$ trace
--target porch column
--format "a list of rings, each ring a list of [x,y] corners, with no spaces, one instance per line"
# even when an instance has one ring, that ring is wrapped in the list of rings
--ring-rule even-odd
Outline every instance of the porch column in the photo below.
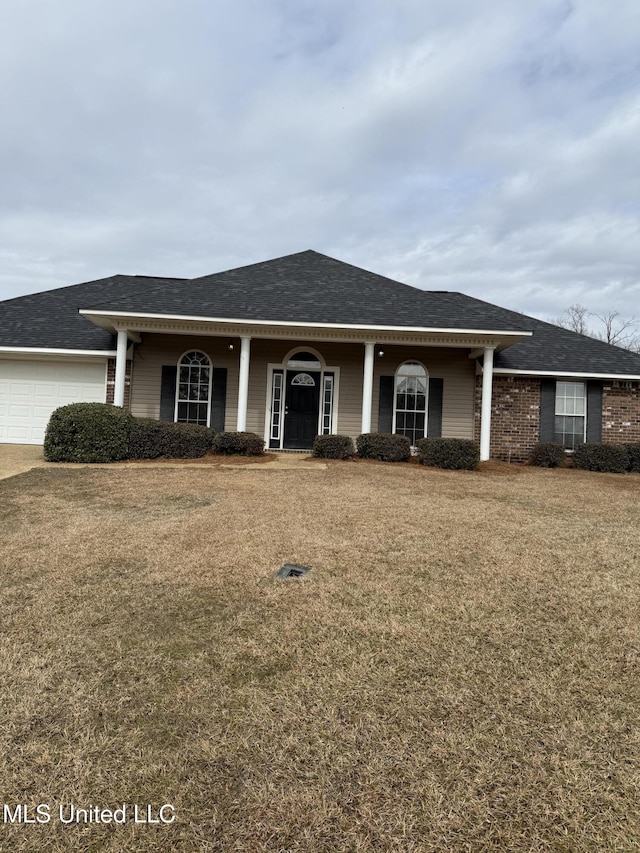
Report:
[[[364,370],[363,375],[363,397],[362,410],[361,433],[369,433],[371,429],[372,401],[374,362],[374,350],[375,342],[365,342]]]
[[[237,422],[237,432],[246,431],[247,412],[248,404],[249,370],[250,354],[250,337],[241,337],[241,343],[239,373],[238,403]]]
[[[483,366],[482,392],[481,415],[480,448],[480,461],[488,461],[490,457],[491,413],[493,369],[494,347],[485,347],[484,351]]]
[[[128,335],[127,330],[118,330],[117,335],[116,361],[115,372],[114,395],[114,406],[124,406],[125,383],[126,365],[126,359],[128,343]]]

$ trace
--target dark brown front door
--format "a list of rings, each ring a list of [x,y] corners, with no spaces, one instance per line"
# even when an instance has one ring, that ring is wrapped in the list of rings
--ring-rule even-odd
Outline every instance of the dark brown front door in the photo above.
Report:
[[[321,373],[309,371],[295,371],[287,370],[286,375],[286,391],[283,445],[285,449],[311,449],[318,429],[320,381]]]

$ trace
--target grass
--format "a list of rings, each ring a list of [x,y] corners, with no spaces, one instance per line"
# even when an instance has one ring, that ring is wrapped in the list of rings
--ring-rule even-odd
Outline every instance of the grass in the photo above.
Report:
[[[178,818],[173,825],[0,826],[1,851],[244,851],[248,853],[344,851],[628,851],[640,848],[639,623],[640,477],[488,466],[479,472],[450,472],[361,462],[292,471],[205,468],[41,469],[0,482],[0,781],[4,803],[79,805],[174,804]],[[285,561],[313,566],[304,580],[277,581],[274,574]]]

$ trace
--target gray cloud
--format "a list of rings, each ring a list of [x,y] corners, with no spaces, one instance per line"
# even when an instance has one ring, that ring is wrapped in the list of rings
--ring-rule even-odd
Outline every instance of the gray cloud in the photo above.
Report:
[[[634,0],[620,0],[613,15],[600,0],[508,2],[352,0],[199,3],[194,0],[114,0],[103,7],[71,0],[19,2],[7,0],[0,29],[0,106],[4,127],[0,140],[0,299],[122,271],[193,276],[311,247],[425,288],[458,290],[539,316],[555,317],[570,303],[580,301],[599,314],[614,308],[627,316],[640,312],[639,180],[636,160],[640,137],[639,60],[640,8]]]

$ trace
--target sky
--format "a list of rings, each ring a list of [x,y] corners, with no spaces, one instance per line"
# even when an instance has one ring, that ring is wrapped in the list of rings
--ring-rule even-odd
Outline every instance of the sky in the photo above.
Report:
[[[618,310],[623,317],[640,316],[640,3],[636,0],[526,0],[202,0],[4,0],[0,8],[0,299],[121,273],[192,277],[311,249],[424,289],[459,291],[542,319],[553,319],[577,301],[595,314]]]

